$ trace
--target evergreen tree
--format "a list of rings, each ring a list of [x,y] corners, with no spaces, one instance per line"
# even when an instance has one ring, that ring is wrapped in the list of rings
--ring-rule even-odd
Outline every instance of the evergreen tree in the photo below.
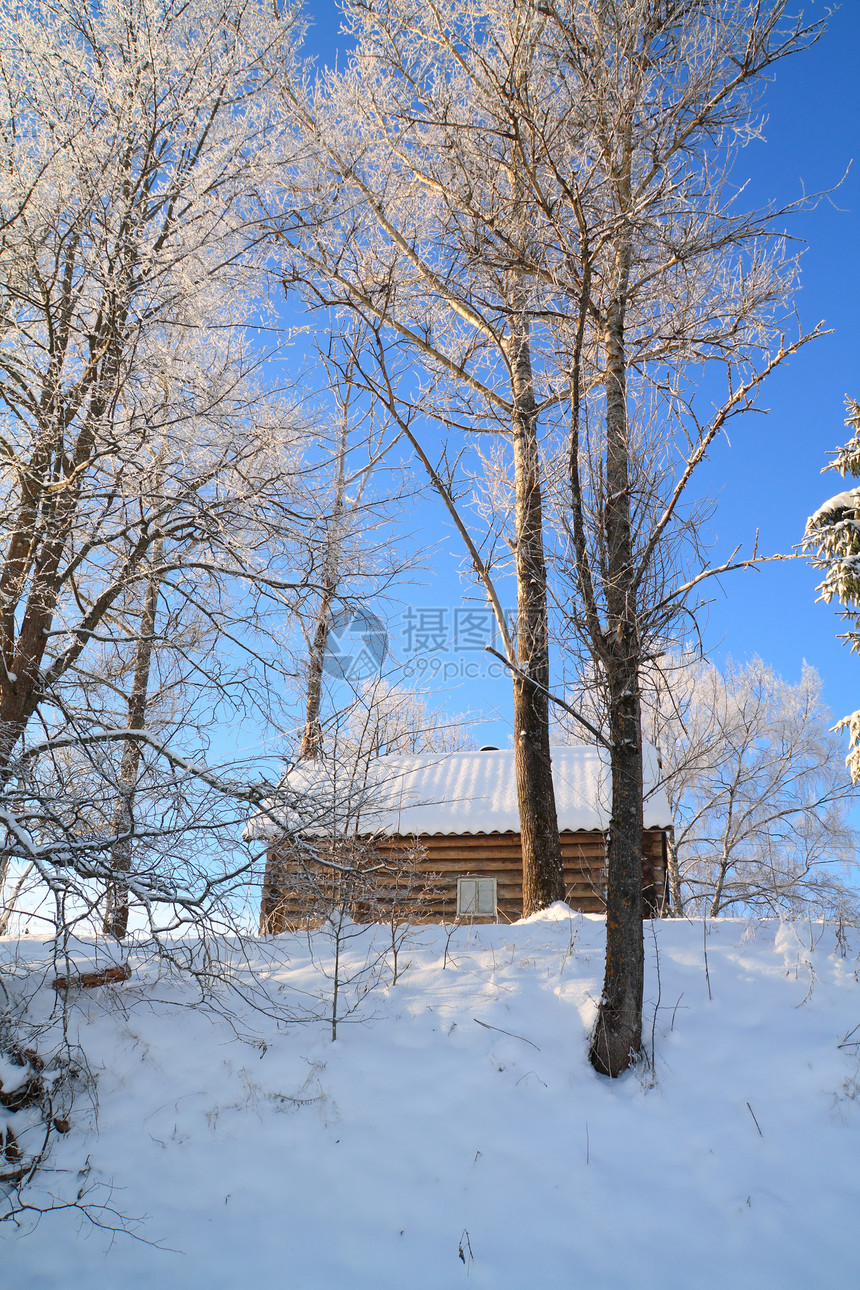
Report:
[[[819,586],[820,598],[829,604],[835,597],[843,606],[842,618],[852,626],[843,636],[854,652],[860,652],[860,486],[842,492],[827,500],[807,521],[804,543],[805,550],[811,552],[814,566],[825,571],[825,577]],[[852,438],[837,451],[828,468],[835,469],[844,477],[860,478],[860,402],[846,396],[847,417],[844,423],[853,430]],[[849,751],[846,761],[855,784],[860,782],[860,709],[842,718],[834,729],[848,729],[850,738]]]

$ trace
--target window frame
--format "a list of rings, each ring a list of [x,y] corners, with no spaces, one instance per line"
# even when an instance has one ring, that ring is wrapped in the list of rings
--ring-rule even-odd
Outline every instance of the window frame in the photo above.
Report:
[[[498,918],[498,878],[481,875],[466,875],[457,878],[457,917],[485,918]],[[467,909],[463,890],[465,884],[474,884],[474,892],[473,903]],[[482,897],[482,884],[484,884],[484,893],[491,892],[492,910],[481,908],[482,904],[487,903]]]

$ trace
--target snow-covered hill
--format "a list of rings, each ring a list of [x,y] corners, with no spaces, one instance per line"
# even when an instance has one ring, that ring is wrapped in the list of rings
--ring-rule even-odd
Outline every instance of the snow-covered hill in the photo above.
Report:
[[[281,937],[257,947],[253,975],[235,950],[232,983],[211,1006],[194,987],[143,962],[124,986],[80,993],[71,1017],[98,1083],[98,1124],[80,1096],[71,1131],[56,1145],[42,1185],[57,1196],[74,1196],[79,1176],[88,1200],[107,1202],[136,1225],[137,1240],[92,1226],[73,1209],[0,1229],[0,1287],[19,1290],[239,1290],[439,1290],[472,1286],[495,1290],[658,1290],[794,1290],[857,1283],[860,1163],[860,944],[819,925],[737,921],[660,923],[648,930],[648,1063],[614,1083],[596,1076],[586,1062],[586,1039],[602,977],[602,920],[558,908],[514,926],[414,929],[400,952],[401,978],[392,986],[383,929],[361,931],[345,943],[341,1009],[356,1007],[333,1041],[324,1016],[331,998],[332,944],[324,935]],[[17,957],[19,977],[46,952],[43,944],[6,942],[0,948]],[[269,1016],[245,1000],[269,1001]]]

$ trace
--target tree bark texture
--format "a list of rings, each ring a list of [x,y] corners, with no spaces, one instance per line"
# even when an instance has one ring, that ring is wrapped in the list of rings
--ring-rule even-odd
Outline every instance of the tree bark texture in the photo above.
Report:
[[[629,268],[629,243],[624,241],[618,252],[617,277],[620,287],[609,313],[605,332],[607,445],[605,519],[607,632],[603,652],[608,693],[612,780],[607,892],[607,946],[604,984],[590,1049],[591,1064],[605,1075],[616,1076],[625,1070],[641,1049],[642,1006],[644,981],[644,946],[642,930],[642,806],[643,790],[639,669],[640,647],[637,633],[629,475],[629,453],[624,344],[624,295]]]
[[[516,495],[515,526],[518,612],[517,660],[520,670],[543,687],[543,691],[514,676],[515,763],[522,839],[524,916],[564,899],[565,889],[552,774],[549,732],[549,650],[547,604],[547,580],[544,552],[538,422],[533,386],[528,326],[521,316],[514,315],[510,348],[514,410],[512,429]]]
[[[612,782],[607,885],[607,943],[604,985],[590,1048],[591,1063],[602,1073],[613,1077],[623,1072],[640,1050],[644,980],[642,873],[642,758],[638,693],[623,692],[623,672],[610,687],[610,730],[613,746],[611,757]]]
[[[322,675],[330,628],[330,618],[335,589],[334,580],[326,573],[314,636],[309,655],[306,704],[306,717],[298,756],[302,760],[319,760],[323,753],[323,738],[321,721]]]

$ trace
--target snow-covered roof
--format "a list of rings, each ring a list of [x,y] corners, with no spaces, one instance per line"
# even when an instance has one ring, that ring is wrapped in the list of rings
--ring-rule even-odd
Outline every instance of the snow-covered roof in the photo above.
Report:
[[[314,837],[341,831],[388,835],[439,834],[454,835],[520,831],[513,750],[487,750],[415,756],[388,755],[369,762],[359,777],[330,762],[301,762],[283,779],[284,804],[271,803],[268,817],[259,814],[246,830],[246,837],[267,841],[277,837],[279,821],[286,830]],[[608,753],[597,747],[555,747],[551,751],[559,830],[564,831],[606,830],[609,823],[610,783]],[[659,786],[659,770],[655,749],[646,746],[644,758],[645,803],[644,820],[645,828],[667,828],[673,823],[665,791]]]

